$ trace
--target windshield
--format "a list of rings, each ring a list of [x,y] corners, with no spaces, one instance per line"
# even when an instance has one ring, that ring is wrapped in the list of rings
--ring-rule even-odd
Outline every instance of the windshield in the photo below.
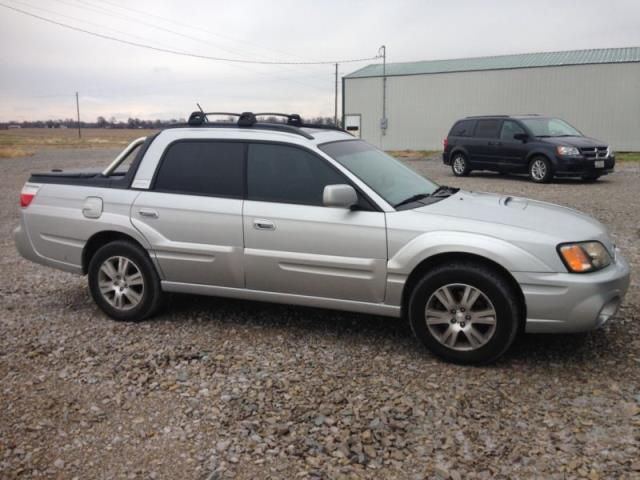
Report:
[[[320,145],[319,148],[338,162],[358,177],[386,201],[391,205],[396,205],[412,197],[420,195],[430,195],[437,189],[438,185],[426,179],[387,154],[360,140],[347,140]]]
[[[529,118],[520,120],[531,132],[535,137],[551,137],[574,136],[582,136],[582,134],[576,129],[563,120],[555,118]]]

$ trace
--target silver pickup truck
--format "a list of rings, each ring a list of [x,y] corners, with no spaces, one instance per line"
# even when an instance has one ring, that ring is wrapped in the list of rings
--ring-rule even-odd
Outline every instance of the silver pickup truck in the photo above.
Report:
[[[241,114],[236,125],[209,122],[207,114],[195,112],[187,124],[166,129],[153,136],[136,140],[102,172],[67,172],[33,173],[21,194],[21,221],[15,232],[16,248],[29,260],[79,274],[87,274],[90,291],[97,305],[110,317],[120,320],[143,320],[159,310],[163,292],[181,292],[312,306],[407,318],[416,336],[437,355],[458,363],[492,362],[508,349],[519,332],[557,333],[586,331],[600,326],[615,314],[629,285],[629,267],[602,225],[592,218],[569,208],[516,197],[464,191],[435,184],[374,147],[337,128],[305,125],[298,115],[285,115],[286,123],[260,123],[252,113]]]

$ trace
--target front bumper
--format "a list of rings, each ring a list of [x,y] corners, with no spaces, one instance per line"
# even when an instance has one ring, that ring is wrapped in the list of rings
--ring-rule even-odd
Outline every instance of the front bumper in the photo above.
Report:
[[[527,313],[525,331],[529,333],[571,333],[589,331],[600,327],[615,314],[625,295],[630,281],[630,271],[628,263],[618,252],[614,263],[600,271],[586,274],[560,273],[536,273],[514,272],[513,275],[520,285],[525,298]]]
[[[566,157],[556,156],[556,162],[554,174],[557,176],[581,176],[604,175],[614,172],[615,162],[615,157],[598,158],[598,159],[580,157]],[[595,167],[595,161],[604,161],[604,167]]]

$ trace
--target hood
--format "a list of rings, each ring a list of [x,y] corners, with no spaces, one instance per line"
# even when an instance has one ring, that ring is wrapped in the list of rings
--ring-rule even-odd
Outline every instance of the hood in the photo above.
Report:
[[[566,146],[572,146],[580,148],[599,147],[605,147],[609,144],[593,138],[581,136],[571,136],[569,137],[547,137],[539,138],[537,139],[553,145]]]
[[[465,223],[453,220],[467,219],[475,222],[472,229],[477,229],[483,224],[482,230],[492,235],[514,241],[524,246],[533,243],[538,243],[542,238],[557,243],[599,240],[613,256],[614,246],[604,226],[592,217],[573,209],[549,203],[518,197],[479,192],[461,191],[444,200],[415,210],[421,213],[449,217],[464,230]]]

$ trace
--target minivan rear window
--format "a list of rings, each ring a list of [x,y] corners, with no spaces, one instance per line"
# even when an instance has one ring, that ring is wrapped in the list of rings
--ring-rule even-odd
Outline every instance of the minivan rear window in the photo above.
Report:
[[[475,120],[461,120],[456,123],[451,129],[450,136],[456,136],[469,137],[473,135],[473,131],[475,126]]]

